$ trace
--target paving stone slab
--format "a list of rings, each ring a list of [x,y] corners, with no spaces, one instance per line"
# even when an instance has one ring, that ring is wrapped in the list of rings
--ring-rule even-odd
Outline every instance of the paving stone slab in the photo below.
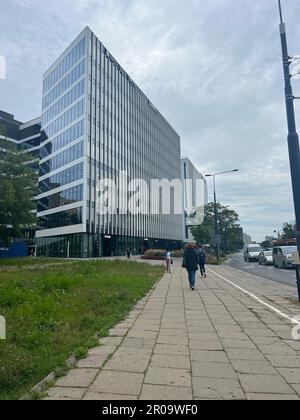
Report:
[[[264,361],[266,360],[265,356],[261,352],[257,350],[243,349],[238,349],[228,348],[230,349],[226,349],[226,353],[229,359],[232,360],[257,360]]]
[[[246,393],[259,393],[280,394],[293,394],[293,390],[280,375],[243,375],[239,374],[238,376],[241,383]]]
[[[291,384],[299,384],[300,386],[300,368],[292,367],[294,368],[278,368],[278,370],[282,376],[286,379],[287,382]]]
[[[89,389],[89,392],[95,392],[113,394],[128,395],[132,395],[139,396],[140,392],[144,375],[143,374],[122,372],[118,371],[101,371],[99,375]]]
[[[189,349],[187,346],[179,345],[158,344],[157,344],[154,348],[154,354],[167,354],[171,356],[172,355],[179,355],[188,356],[189,354]]]
[[[161,385],[181,387],[186,387],[191,388],[191,375],[189,370],[169,368],[155,367],[149,367],[144,380],[145,384],[157,385]]]
[[[125,338],[122,344],[122,347],[127,347],[142,348],[144,343],[143,340],[143,338],[138,338],[129,337]]]
[[[233,332],[226,330],[228,331],[220,331],[218,334],[221,339],[231,340],[238,341],[236,340],[241,341],[246,340],[244,341],[249,341],[249,336],[248,338],[247,334],[240,332]]]
[[[101,368],[104,364],[106,361],[108,357],[108,355],[90,355],[90,356],[79,361],[76,366],[79,368]]]
[[[189,345],[190,349],[195,350],[206,350],[219,351],[223,350],[223,347],[220,341],[215,340],[213,341],[208,341],[194,340],[190,340]]]
[[[281,340],[277,337],[252,337],[251,339],[253,342],[257,347],[260,345],[276,345],[281,344]]]
[[[216,351],[202,350],[198,350],[192,349],[191,352],[191,361],[202,362],[225,363],[229,363],[229,359],[227,357],[225,352],[223,351]]]
[[[231,379],[238,379],[235,372],[229,363],[224,363],[202,362],[198,362],[192,361],[192,375],[195,377],[216,378]]]
[[[245,361],[241,360],[232,360],[231,362],[233,367],[236,372],[242,374],[272,375],[276,375],[279,373],[274,368],[270,362],[266,361],[253,361],[249,360]]]
[[[103,346],[119,346],[123,340],[125,338],[121,337],[104,337],[106,338],[102,338],[99,340],[99,344]]]
[[[291,385],[292,387],[300,397],[300,385],[298,384],[293,384]]]
[[[242,400],[246,399],[243,391],[238,381],[231,379],[220,379],[206,378],[192,377],[193,387],[193,392],[194,396],[198,398],[220,400]]]
[[[188,338],[186,337],[171,336],[167,336],[159,335],[157,339],[157,344],[165,344],[178,345],[182,345],[187,346],[188,344]]]
[[[300,356],[300,340],[284,340],[285,344],[286,344],[294,350],[298,352]],[[290,337],[288,338],[291,338],[291,333],[290,331]]]
[[[299,400],[300,398],[295,394],[288,395],[272,394],[246,394],[248,400],[253,401],[286,401]]]
[[[114,354],[113,358],[120,357],[129,358],[140,359],[144,358],[145,359],[150,360],[151,354],[152,354],[152,350],[151,349],[141,348],[125,347],[121,346]]]
[[[150,357],[148,358],[139,358],[127,357],[129,358],[121,357],[113,357],[113,358],[109,360],[107,364],[105,365],[104,370],[110,370],[127,372],[144,373],[146,370],[148,366]]]
[[[129,338],[141,338],[146,339],[144,338],[154,339],[158,336],[158,332],[148,331],[143,330],[134,328],[131,330],[130,330],[127,336]]]
[[[251,349],[256,349],[256,347],[252,341],[248,340],[233,340],[221,339],[222,344],[225,349],[229,348],[238,349],[248,349],[253,350]]]
[[[127,395],[110,394],[104,393],[88,392],[83,399],[83,400],[102,401],[124,400],[131,401],[136,400],[139,398],[137,396]]]
[[[284,356],[282,355],[291,356],[297,356],[297,352],[288,346],[286,345],[281,344],[279,345],[258,345],[259,348],[262,352],[263,353],[267,355],[275,355]]]
[[[78,369],[73,369],[69,371],[69,373],[65,376],[57,380],[56,385],[57,386],[59,387],[84,388],[88,387],[93,381],[97,375],[98,371],[97,369],[82,369],[76,368]]]
[[[80,400],[83,398],[85,391],[86,393],[86,388],[76,388],[56,387],[52,387],[47,393],[47,397],[44,399],[49,400]]]
[[[175,355],[159,354],[154,354],[151,358],[150,365],[153,367],[175,368],[180,369],[184,369],[189,370],[191,365],[190,360],[188,356]]]
[[[99,346],[94,348],[88,351],[89,355],[107,355],[107,356],[114,353],[117,348],[117,346]]]
[[[161,328],[160,330],[160,334],[164,336],[174,336],[183,337],[187,337],[187,330],[185,329],[179,329],[179,328],[174,330],[174,329]]]
[[[128,333],[128,329],[126,328],[114,328],[109,331],[109,335],[113,337],[123,337]]]
[[[300,366],[300,357],[290,356],[282,356],[266,355],[266,357],[274,367],[279,368],[293,368],[299,366]]]
[[[188,333],[189,340],[202,341],[218,341],[219,343],[219,338],[217,334],[215,333]]]
[[[192,400],[193,397],[191,388],[182,387],[168,386],[163,386],[143,384],[141,395],[139,399],[145,401],[149,400],[150,401],[179,401],[183,400],[187,401]]]

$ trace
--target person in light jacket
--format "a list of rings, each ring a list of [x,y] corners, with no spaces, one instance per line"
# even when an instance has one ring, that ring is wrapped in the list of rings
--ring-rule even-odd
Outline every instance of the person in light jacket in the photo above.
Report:
[[[170,274],[171,274],[171,270],[172,256],[171,252],[168,248],[165,253],[166,269],[167,273]]]
[[[198,270],[199,261],[197,251],[196,253],[195,245],[191,243],[190,243],[186,245],[185,250],[183,256],[183,260],[182,267],[186,269],[188,273],[189,283],[190,283],[190,287],[193,291],[195,290],[196,274]]]

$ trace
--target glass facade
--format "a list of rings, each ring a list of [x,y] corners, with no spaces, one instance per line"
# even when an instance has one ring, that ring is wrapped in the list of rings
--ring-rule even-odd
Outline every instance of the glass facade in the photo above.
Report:
[[[49,125],[45,127],[43,127],[43,131],[44,131],[48,139],[52,137],[54,135],[59,131],[63,129],[81,116],[83,115],[85,108],[85,102],[86,101],[82,100],[79,102],[54,121]]]
[[[173,214],[163,215],[159,213],[159,204],[157,196],[154,205],[157,210],[156,214],[141,214],[137,215],[125,214],[98,214],[99,200],[95,186],[102,178],[111,178],[118,187],[120,180],[120,172],[127,171],[127,182],[136,179],[145,180],[149,186],[152,179],[166,179],[170,181],[174,179],[181,180],[180,157],[180,139],[178,135],[96,37],[93,33],[89,32],[87,45],[88,63],[88,77],[87,96],[88,100],[87,119],[87,185],[86,198],[87,208],[86,215],[87,232],[94,234],[99,232],[104,235],[121,237],[151,238],[177,240],[182,239],[182,216]],[[128,198],[118,192],[118,200],[117,207],[121,208]],[[143,204],[147,207],[147,199],[146,194],[141,197]]]
[[[159,212],[159,198],[153,198],[156,213],[132,215],[128,212],[121,214],[99,214],[99,196],[96,185],[104,178],[110,178],[118,188],[117,209],[122,208],[129,198],[128,194],[122,194],[119,189],[120,175],[126,170],[126,182],[142,178],[150,187],[152,179],[181,180],[180,153],[180,137],[91,31],[88,27],[46,73],[43,84],[43,130],[47,138],[41,146],[40,179],[39,184],[39,213],[43,212],[41,219],[41,230],[38,234],[38,242],[43,255],[61,256],[61,248],[65,256],[66,244],[72,248],[70,252],[79,256],[89,257],[103,255],[122,255],[129,246],[133,252],[139,248],[157,244],[166,245],[179,244],[182,239],[182,215],[170,214],[164,215]],[[81,189],[76,190],[82,206],[77,205],[73,195],[66,198],[65,193],[51,190],[82,179]],[[51,229],[74,225],[73,234],[68,227],[68,235],[63,228],[60,237]],[[143,193],[139,200],[150,209],[146,193]],[[66,203],[76,208],[66,211],[60,211],[60,207]],[[80,246],[74,239],[79,237],[83,240]],[[82,224],[82,233],[78,234],[78,224]],[[73,185],[67,190],[74,192]],[[79,158],[84,162],[78,163]]]
[[[43,101],[42,130],[44,137],[40,150],[39,183],[38,209],[39,225],[40,230],[37,236],[44,230],[48,230],[83,224],[84,174],[85,139],[86,125],[86,104],[87,62],[86,58],[87,42],[86,37],[83,33],[56,62],[45,75],[43,83]],[[56,190],[64,186],[63,192]],[[64,187],[76,182],[76,185]],[[62,208],[68,205],[68,211]]]
[[[84,95],[85,91],[85,80],[83,80],[80,82],[75,86],[65,95],[45,112],[44,112],[42,120],[42,124],[45,125],[51,120],[53,119],[59,114],[66,108],[73,103],[78,99]]]
[[[86,40],[84,37],[64,58],[52,71],[44,80],[43,85],[43,92],[44,94],[50,90],[66,73],[69,73],[73,66],[85,55],[86,49]]]
[[[40,181],[39,184],[39,194],[44,193],[71,183],[78,180],[83,179],[84,172],[83,169],[83,162],[67,169]]]
[[[43,145],[40,150],[40,158],[42,159],[55,152],[70,143],[71,143],[84,135],[85,129],[85,122],[86,121],[82,120],[77,123],[64,132],[53,139],[53,140],[49,141]]]
[[[82,201],[83,199],[83,185],[79,185],[74,187],[73,187],[54,194],[38,200],[38,212],[42,212],[50,209],[63,206]]]
[[[67,226],[81,224],[82,222],[82,207],[77,208],[48,215],[49,216],[40,217],[40,221],[39,224],[41,229],[50,229]]]
[[[43,110],[45,110],[50,105],[64,92],[69,88],[85,74],[86,66],[85,60],[84,60],[78,65],[57,85],[44,97],[43,102]]]
[[[40,175],[44,175],[48,173],[66,165],[71,162],[76,160],[83,156],[84,146],[84,142],[80,142],[66,150],[43,163],[40,164]]]

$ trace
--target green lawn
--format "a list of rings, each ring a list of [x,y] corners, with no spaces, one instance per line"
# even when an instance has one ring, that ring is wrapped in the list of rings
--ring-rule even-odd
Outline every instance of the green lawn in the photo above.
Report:
[[[15,399],[20,397],[48,374],[64,363],[70,353],[82,352],[82,348],[94,345],[91,340],[98,331],[102,337],[106,335],[109,329],[126,317],[133,305],[147,293],[156,281],[160,279],[164,271],[163,267],[131,262],[113,261],[99,261],[95,262],[81,261],[49,267],[49,260],[42,261],[33,268],[26,268],[26,264],[13,270],[0,267],[0,315],[5,316],[7,324],[7,341],[0,341],[0,399]]]
[[[0,268],[5,267],[16,267],[16,268],[36,265],[51,264],[62,264],[66,262],[70,263],[70,260],[63,259],[45,258],[38,258],[28,257],[26,258],[0,258]]]

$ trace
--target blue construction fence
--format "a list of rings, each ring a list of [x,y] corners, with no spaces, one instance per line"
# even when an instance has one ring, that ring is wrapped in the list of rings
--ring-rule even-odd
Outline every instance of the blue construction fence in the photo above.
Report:
[[[0,247],[0,258],[9,258],[26,257],[28,254],[28,248],[27,244],[23,243],[13,243],[6,247]]]

